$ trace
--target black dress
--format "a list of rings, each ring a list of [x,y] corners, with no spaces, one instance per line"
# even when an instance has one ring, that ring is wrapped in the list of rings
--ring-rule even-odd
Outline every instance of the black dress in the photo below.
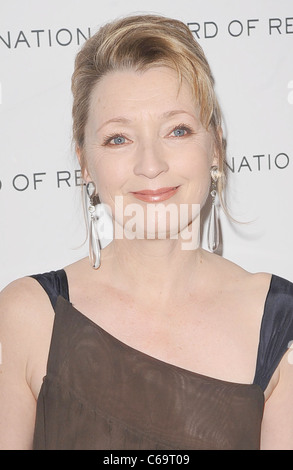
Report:
[[[46,374],[38,398],[33,449],[58,449],[149,450],[182,450],[186,449],[209,450],[241,450],[260,449],[260,434],[264,405],[264,391],[274,371],[293,339],[293,284],[273,274],[267,296],[262,320],[255,376],[252,384],[231,383],[195,373],[154,358],[127,345],[114,337],[73,307],[68,298],[68,287],[65,271],[61,270],[34,276],[47,291],[55,311],[55,317]]]

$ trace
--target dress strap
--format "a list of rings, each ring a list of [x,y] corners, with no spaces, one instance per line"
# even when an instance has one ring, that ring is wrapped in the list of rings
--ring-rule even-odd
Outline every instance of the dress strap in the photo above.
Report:
[[[253,383],[258,384],[264,391],[283,356],[290,346],[293,340],[293,283],[277,276],[273,274],[265,305],[261,326],[256,368],[256,371]]]
[[[61,270],[53,271],[46,273],[33,275],[29,276],[36,279],[44,289],[48,295],[50,299],[51,303],[54,309],[58,296],[60,295],[69,301],[69,290],[67,277],[65,272],[62,268]]]

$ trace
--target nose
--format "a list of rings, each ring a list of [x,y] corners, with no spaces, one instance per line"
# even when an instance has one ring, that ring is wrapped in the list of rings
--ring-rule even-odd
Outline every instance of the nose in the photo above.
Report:
[[[156,143],[154,142],[150,145],[141,145],[137,150],[136,161],[134,167],[134,174],[138,176],[144,176],[150,179],[156,178],[158,176],[162,173],[168,171],[169,167],[167,160],[164,156],[163,149]]]

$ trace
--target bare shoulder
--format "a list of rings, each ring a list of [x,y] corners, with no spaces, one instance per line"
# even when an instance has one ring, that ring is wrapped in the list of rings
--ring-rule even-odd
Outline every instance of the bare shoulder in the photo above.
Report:
[[[0,294],[0,338],[2,354],[0,366],[0,449],[30,449],[32,445],[36,406],[36,401],[43,377],[45,373],[53,320],[53,314],[49,299],[38,283],[33,278],[23,278],[10,283]]]
[[[29,383],[32,379],[36,364],[40,362],[47,355],[54,318],[54,313],[49,298],[43,289],[36,280],[28,277],[24,277],[14,281],[4,288],[0,294],[0,324],[2,352],[3,358],[3,366],[7,365],[6,357],[10,361],[9,368],[9,373],[18,368],[26,371],[26,379]]]
[[[14,324],[19,327],[23,327],[36,325],[36,320],[38,316],[41,317],[41,310],[43,310],[46,315],[50,310],[50,303],[46,294],[37,281],[29,277],[23,277],[12,282],[3,289],[0,294],[0,322],[8,326]]]
[[[262,272],[251,273],[235,263],[220,256],[213,255],[213,267],[214,277],[218,279],[218,284],[229,291],[234,291],[252,298],[266,297],[270,284],[272,276],[270,273]]]
[[[247,336],[247,340],[251,345],[252,356],[255,356],[259,341],[260,330],[271,281],[272,277],[271,273],[262,272],[252,273],[244,269],[240,266],[226,259],[216,256],[213,261],[214,265],[212,271],[214,272],[213,276],[216,292],[217,290],[217,302],[228,312],[231,317],[231,321],[237,321],[242,333]]]

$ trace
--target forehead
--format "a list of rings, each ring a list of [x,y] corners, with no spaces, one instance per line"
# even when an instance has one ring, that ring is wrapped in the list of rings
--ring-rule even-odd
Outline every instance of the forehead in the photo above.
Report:
[[[180,84],[178,75],[175,70],[165,67],[156,67],[143,72],[139,72],[132,70],[115,71],[104,76],[95,86],[91,97],[90,112],[90,116],[99,121],[109,119],[115,115],[123,115],[127,114],[130,118],[142,113],[150,113],[154,115],[163,115],[164,113],[176,108],[181,108],[188,112],[196,113],[197,108],[190,85],[183,79]]]

